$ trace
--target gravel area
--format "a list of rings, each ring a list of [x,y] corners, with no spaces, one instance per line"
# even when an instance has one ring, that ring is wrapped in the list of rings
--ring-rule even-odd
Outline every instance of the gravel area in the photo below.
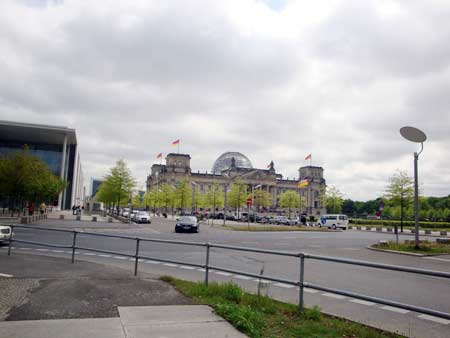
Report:
[[[8,315],[11,308],[20,306],[26,303],[31,295],[31,291],[39,286],[39,279],[34,279],[0,278],[0,288],[2,296],[0,298],[0,321],[4,320]]]

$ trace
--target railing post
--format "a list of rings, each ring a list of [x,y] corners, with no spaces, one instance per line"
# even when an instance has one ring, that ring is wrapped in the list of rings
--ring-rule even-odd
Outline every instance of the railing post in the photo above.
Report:
[[[304,269],[305,257],[304,253],[300,253],[299,256],[300,260],[299,283],[299,310],[302,311],[304,310]]]
[[[209,267],[210,249],[210,244],[208,243],[206,243],[206,254],[205,271],[205,285],[208,286],[209,278]]]
[[[73,231],[73,235],[72,250],[72,256],[71,263],[73,264],[75,259],[75,255],[76,243],[77,232],[75,231]]]
[[[11,247],[13,239],[14,228],[12,224],[11,227],[11,232],[9,240],[8,251],[8,256],[10,256],[11,251]]]
[[[138,238],[136,238],[136,244],[135,259],[134,276],[137,276],[138,266],[139,253],[140,239]]]

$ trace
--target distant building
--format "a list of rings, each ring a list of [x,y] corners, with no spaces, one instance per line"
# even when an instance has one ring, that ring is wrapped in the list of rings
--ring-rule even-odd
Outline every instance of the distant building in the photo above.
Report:
[[[22,150],[25,144],[28,146],[30,154],[36,156],[46,163],[53,174],[62,178],[68,184],[63,192],[59,194],[58,199],[55,203],[59,209],[70,209],[74,204],[78,205],[82,205],[84,201],[83,175],[81,165],[80,158],[77,147],[76,130],[65,127],[6,121],[0,121],[0,155],[6,155],[11,152]]]
[[[284,179],[283,176],[275,171],[274,163],[272,161],[267,169],[254,169],[248,157],[238,152],[226,152],[220,156],[215,162],[210,173],[192,172],[190,164],[191,155],[171,153],[166,156],[166,164],[152,164],[151,171],[147,178],[147,191],[162,183],[167,183],[174,186],[179,182],[185,179],[189,181],[201,193],[206,193],[212,186],[216,182],[225,188],[229,186],[233,179],[239,176],[248,187],[249,192],[257,186],[262,189],[268,192],[271,196],[272,204],[269,210],[276,211],[279,207],[279,198],[280,194],[286,191],[291,190],[298,192],[304,199],[306,203],[301,211],[310,215],[318,215],[326,213],[326,209],[323,205],[322,197],[326,186],[323,176],[323,168],[315,166],[305,166],[300,168],[298,178],[288,179]],[[309,180],[309,185],[303,188],[297,188],[297,184],[304,179]]]
[[[91,192],[90,196],[93,197],[95,196],[98,191],[98,190],[100,186],[103,182],[105,180],[101,179],[91,178]]]

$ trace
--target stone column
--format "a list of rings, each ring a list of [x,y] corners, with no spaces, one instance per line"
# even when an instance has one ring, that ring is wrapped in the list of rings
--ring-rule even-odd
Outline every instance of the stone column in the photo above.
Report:
[[[66,173],[65,166],[66,161],[67,141],[67,135],[64,135],[64,140],[62,150],[62,156],[61,165],[60,178],[63,180],[65,180],[65,171]],[[62,207],[63,199],[63,194],[65,190],[64,188],[64,191],[60,192],[58,198],[58,206],[60,210],[63,210],[63,205]]]

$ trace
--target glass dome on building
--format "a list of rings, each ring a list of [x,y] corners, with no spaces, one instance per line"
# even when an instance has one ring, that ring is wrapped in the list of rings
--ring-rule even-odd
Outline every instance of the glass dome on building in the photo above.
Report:
[[[246,156],[241,153],[237,152],[225,152],[217,158],[213,165],[212,172],[218,174],[219,174],[224,170],[230,169],[232,163],[232,159],[234,156],[236,167],[242,168],[246,168],[251,169],[253,167],[250,161]]]

